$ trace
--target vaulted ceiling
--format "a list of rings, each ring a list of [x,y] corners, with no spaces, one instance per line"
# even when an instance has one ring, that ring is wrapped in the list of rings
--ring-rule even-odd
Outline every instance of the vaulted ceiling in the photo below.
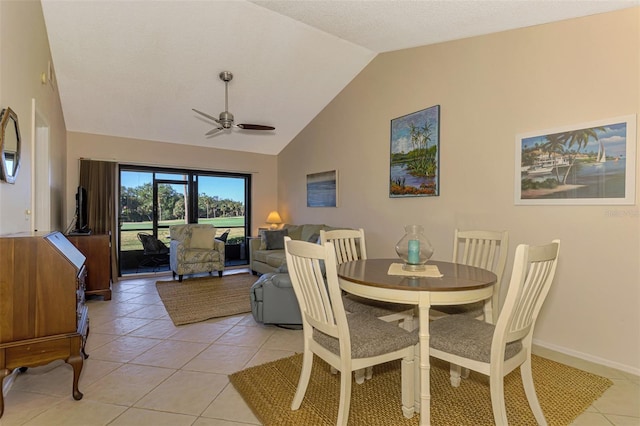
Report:
[[[257,1],[125,0],[79,1],[41,0],[67,129],[71,131],[270,154],[277,154],[379,53],[578,17],[639,5],[640,0],[469,0],[421,0],[357,0]],[[218,76],[221,71],[231,71],[235,77],[229,84],[228,110],[235,115],[235,122],[273,125],[275,131],[252,131],[235,128],[204,136],[218,124],[193,112],[194,108],[216,117],[225,109],[225,86]]]

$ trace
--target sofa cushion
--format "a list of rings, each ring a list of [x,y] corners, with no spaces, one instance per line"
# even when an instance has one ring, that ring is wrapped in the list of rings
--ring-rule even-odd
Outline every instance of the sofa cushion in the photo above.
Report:
[[[214,241],[216,232],[216,228],[214,226],[205,228],[201,227],[193,227],[189,244],[189,249],[205,249],[212,250],[214,247]]]
[[[253,260],[259,262],[266,263],[267,256],[275,251],[259,250],[255,250],[253,253]]]
[[[310,241],[311,237],[315,234],[317,233],[319,237],[320,230],[325,228],[326,225],[320,224],[306,224],[301,227],[303,228],[301,234],[300,240],[305,241]],[[317,238],[316,237],[316,241],[312,241],[317,243]]]
[[[282,229],[287,229],[288,232],[288,236],[293,240],[300,240],[303,227],[304,226],[300,225],[285,224]]]
[[[288,235],[288,229],[283,229],[281,230],[265,231],[263,235],[265,236],[266,244],[265,250],[284,250],[284,237]]]
[[[276,268],[280,267],[282,264],[286,263],[286,255],[284,250],[276,250],[272,251],[267,251],[266,262],[270,267]]]

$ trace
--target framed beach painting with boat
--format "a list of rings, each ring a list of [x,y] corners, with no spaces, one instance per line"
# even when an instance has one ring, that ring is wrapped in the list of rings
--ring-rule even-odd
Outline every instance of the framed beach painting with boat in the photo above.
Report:
[[[440,106],[437,105],[400,117],[391,120],[390,179],[389,194],[390,198],[406,197],[439,196],[439,150]]]
[[[526,205],[629,205],[635,203],[636,115],[630,115],[576,125],[518,135],[516,139],[515,204]]]

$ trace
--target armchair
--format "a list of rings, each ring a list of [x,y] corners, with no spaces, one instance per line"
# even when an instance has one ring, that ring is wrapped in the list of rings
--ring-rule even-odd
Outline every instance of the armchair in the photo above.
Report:
[[[211,274],[214,270],[218,271],[219,276],[222,276],[224,270],[225,254],[225,245],[222,241],[215,239],[216,230],[214,226],[209,224],[187,224],[183,225],[175,225],[170,227],[170,264],[174,279],[177,274],[181,283],[183,275],[204,272],[208,272]]]

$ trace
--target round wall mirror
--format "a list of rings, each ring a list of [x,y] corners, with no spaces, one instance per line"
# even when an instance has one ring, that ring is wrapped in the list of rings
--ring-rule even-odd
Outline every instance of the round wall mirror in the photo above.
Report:
[[[5,181],[9,183],[14,183],[20,164],[20,152],[21,140],[17,115],[9,108],[5,108],[0,115],[0,124],[1,128],[0,135],[1,169],[2,173],[0,177]]]

